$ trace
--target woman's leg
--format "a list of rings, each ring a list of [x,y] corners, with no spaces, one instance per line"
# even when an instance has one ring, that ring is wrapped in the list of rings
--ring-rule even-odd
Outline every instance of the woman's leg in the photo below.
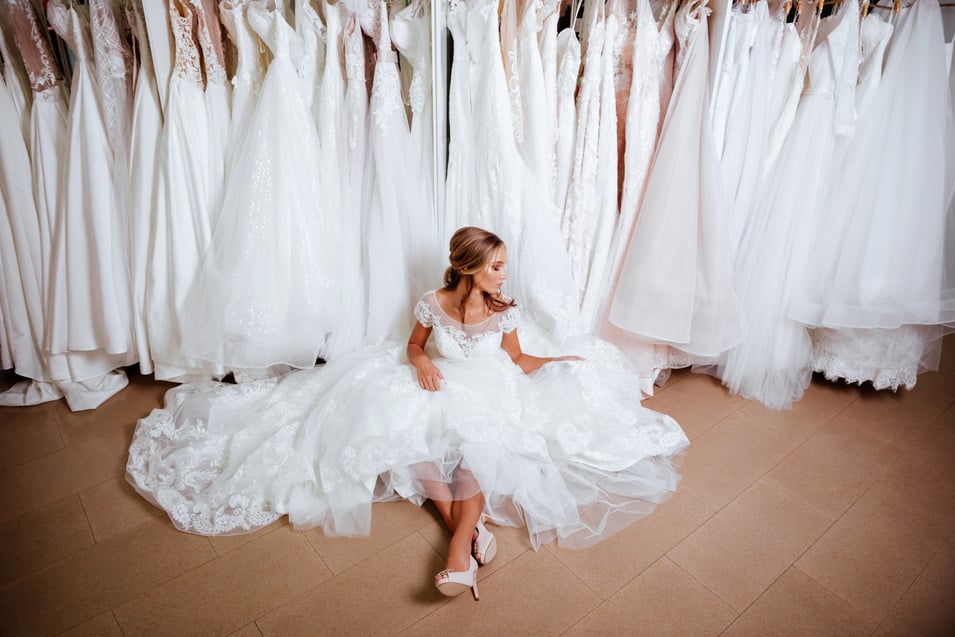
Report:
[[[483,512],[485,502],[483,493],[479,492],[467,499],[451,501],[451,516],[456,528],[453,530],[448,552],[447,569],[457,571],[465,571],[469,569],[476,526]]]

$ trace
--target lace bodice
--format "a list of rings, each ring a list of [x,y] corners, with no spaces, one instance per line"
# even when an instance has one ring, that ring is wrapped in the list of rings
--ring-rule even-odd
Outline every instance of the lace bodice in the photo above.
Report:
[[[820,26],[816,46],[811,55],[808,70],[808,85],[803,95],[818,95],[834,98],[836,105],[834,128],[836,133],[842,135],[850,134],[853,130],[856,117],[855,108],[855,90],[859,69],[859,26],[857,4],[854,0],[850,0],[840,11],[838,15],[827,18],[824,26]]]
[[[51,0],[47,8],[47,13],[50,24],[58,35],[65,40],[67,44],[76,56],[77,60],[87,60],[91,46],[89,39],[88,17],[86,13],[87,9],[84,5],[68,7],[60,0]]]
[[[497,355],[501,348],[501,340],[504,333],[509,333],[518,327],[519,319],[519,311],[515,306],[503,312],[498,312],[481,322],[474,324],[464,324],[450,317],[440,305],[434,291],[429,291],[422,296],[414,310],[416,320],[423,326],[432,328],[436,346],[442,357],[449,359],[456,360]]]
[[[274,58],[291,58],[293,64],[297,65],[302,55],[302,46],[299,36],[286,21],[281,11],[277,9],[269,11],[264,5],[252,4],[247,8],[247,19],[250,26],[272,52]]]
[[[230,38],[235,43],[237,51],[237,60],[235,74],[232,80],[233,86],[260,86],[264,73],[259,50],[260,43],[249,25],[246,17],[247,3],[236,0],[224,0],[219,4],[220,10],[220,19]]]
[[[38,16],[30,0],[11,0],[11,14],[13,19],[15,36],[18,48],[20,49],[34,95],[57,91],[60,86],[60,74],[52,53],[50,42],[41,29]]]
[[[193,13],[188,5],[173,0],[169,4],[170,23],[175,45],[175,61],[172,78],[177,81],[202,85],[202,73],[199,52],[193,37]]]
[[[425,107],[430,91],[430,17],[428,5],[421,0],[416,0],[405,8],[392,15],[390,26],[392,43],[411,64],[413,68],[413,75],[409,90],[409,100],[413,113],[421,113]]]

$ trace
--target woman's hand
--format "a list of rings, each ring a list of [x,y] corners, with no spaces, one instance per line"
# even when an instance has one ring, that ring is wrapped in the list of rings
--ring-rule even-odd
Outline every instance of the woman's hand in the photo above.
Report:
[[[415,364],[418,382],[421,387],[428,391],[436,391],[440,390],[440,381],[443,380],[443,376],[439,368],[426,356],[422,356],[416,359]]]
[[[584,360],[582,357],[574,355],[568,355],[566,356],[555,357],[551,359],[551,362],[568,361],[580,361]]]

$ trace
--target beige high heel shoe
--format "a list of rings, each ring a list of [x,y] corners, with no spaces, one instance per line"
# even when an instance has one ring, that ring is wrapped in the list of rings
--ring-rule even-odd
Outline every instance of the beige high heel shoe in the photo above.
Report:
[[[472,545],[472,552],[475,559],[479,565],[487,565],[496,555],[497,549],[495,536],[485,528],[483,517],[479,520],[476,526],[477,536]]]
[[[459,595],[470,588],[473,591],[474,599],[479,601],[479,594],[477,584],[477,577],[478,563],[473,557],[469,557],[469,567],[467,571],[444,570],[438,573],[435,577],[435,585],[439,592],[448,597],[454,597]]]

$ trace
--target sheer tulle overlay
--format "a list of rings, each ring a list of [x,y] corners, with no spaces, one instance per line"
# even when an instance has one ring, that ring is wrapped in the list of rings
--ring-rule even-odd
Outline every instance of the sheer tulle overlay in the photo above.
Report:
[[[418,302],[414,313],[420,324],[433,328],[429,353],[444,375],[441,391],[427,392],[418,386],[414,367],[406,362],[403,344],[394,343],[344,356],[321,367],[272,379],[239,385],[204,383],[183,385],[168,392],[165,406],[139,421],[130,450],[126,476],[141,494],[168,512],[175,525],[184,531],[212,535],[251,532],[286,514],[297,528],[321,526],[328,535],[361,535],[370,532],[371,503],[403,496],[419,504],[426,498],[469,498],[480,488],[487,498],[487,511],[499,524],[526,525],[533,545],[557,539],[562,546],[581,547],[597,542],[647,513],[674,491],[680,481],[672,460],[689,442],[674,419],[641,407],[635,397],[638,381],[620,351],[595,338],[578,350],[586,360],[551,363],[526,376],[500,347],[503,334],[516,329],[520,315],[515,307],[476,325],[462,325],[447,317],[431,291]]]

